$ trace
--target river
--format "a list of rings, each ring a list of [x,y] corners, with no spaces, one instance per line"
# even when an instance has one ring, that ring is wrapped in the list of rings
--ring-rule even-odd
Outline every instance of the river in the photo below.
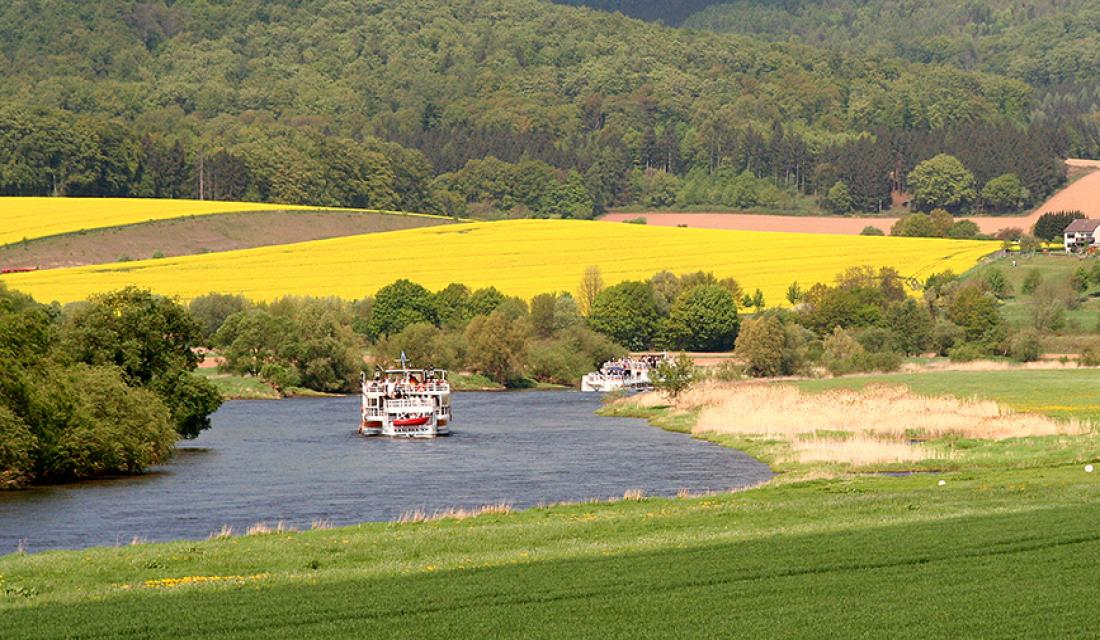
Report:
[[[335,525],[394,520],[410,510],[434,511],[507,502],[517,509],[555,502],[622,496],[626,490],[641,489],[648,495],[674,495],[683,488],[693,492],[725,490],[757,483],[772,477],[768,467],[740,452],[646,425],[642,420],[595,417],[599,396],[568,391],[501,393],[464,393],[454,395],[454,436],[414,441],[356,436],[358,397],[269,401],[228,401],[213,417],[213,427],[194,440],[182,442],[170,462],[139,476],[0,493],[0,555],[14,551],[21,545],[29,551],[127,544],[136,537],[148,541],[203,538],[229,524],[238,534],[254,523],[283,521],[293,528],[309,528],[315,519]]]

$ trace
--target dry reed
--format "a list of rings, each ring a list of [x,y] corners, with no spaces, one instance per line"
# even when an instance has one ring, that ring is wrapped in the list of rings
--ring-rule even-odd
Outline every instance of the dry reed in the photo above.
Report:
[[[708,381],[691,388],[676,400],[675,410],[699,412],[693,433],[713,433],[765,438],[787,442],[790,462],[837,462],[859,465],[912,462],[946,456],[942,452],[914,441],[933,440],[949,436],[990,440],[1036,436],[1079,434],[1088,431],[1091,425],[1075,420],[1059,421],[1040,415],[1016,412],[992,401],[941,396],[921,396],[900,385],[870,385],[860,391],[841,389],[811,394],[789,384],[761,383],[727,383]],[[664,399],[647,393],[625,401],[635,406],[656,406]]]
[[[443,520],[463,520],[480,516],[492,514],[500,515],[512,513],[513,509],[510,503],[503,502],[469,509],[459,508],[449,508],[445,510],[428,513],[421,509],[417,509],[405,512],[395,521],[399,523],[413,523]]]
[[[903,462],[913,462],[938,457],[935,452],[926,447],[898,441],[887,441],[866,437],[857,437],[842,440],[817,439],[792,441],[790,459],[799,462],[820,462],[845,463],[856,465]]]
[[[1018,437],[1084,433],[1088,427],[1076,420],[1058,421],[1040,415],[1015,412],[992,401],[941,396],[923,396],[914,394],[903,386],[871,385],[860,391],[838,389],[815,394],[804,393],[792,385],[745,384],[719,386],[711,385],[688,394],[681,401],[702,409],[693,431],[786,438],[792,441],[798,437],[836,431],[882,439],[933,439],[949,436],[995,440]]]
[[[257,535],[262,535],[274,533],[282,533],[290,531],[294,531],[294,529],[288,526],[285,521],[279,520],[274,527],[270,526],[265,522],[257,522],[247,528],[246,535],[252,536]]]

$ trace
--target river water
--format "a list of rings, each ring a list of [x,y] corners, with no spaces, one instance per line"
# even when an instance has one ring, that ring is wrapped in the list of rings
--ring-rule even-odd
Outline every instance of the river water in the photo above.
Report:
[[[508,393],[464,393],[454,395],[454,436],[414,441],[356,436],[358,397],[269,401],[231,401],[213,416],[213,427],[195,440],[182,442],[172,460],[147,475],[0,493],[0,556],[22,545],[30,551],[126,544],[136,537],[149,541],[205,538],[227,524],[240,533],[253,523],[282,521],[302,530],[318,519],[337,525],[396,519],[409,510],[433,511],[506,502],[519,509],[545,503],[622,496],[626,490],[641,489],[648,495],[674,495],[679,491],[725,490],[764,481],[772,475],[766,466],[740,452],[646,425],[642,420],[595,417],[598,395],[559,391]]]

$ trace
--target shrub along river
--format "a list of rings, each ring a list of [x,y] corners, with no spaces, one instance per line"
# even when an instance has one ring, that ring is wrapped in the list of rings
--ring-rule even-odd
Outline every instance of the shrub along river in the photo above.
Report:
[[[235,401],[226,403],[213,417],[213,427],[195,440],[182,442],[171,462],[141,476],[0,493],[0,556],[22,545],[30,551],[126,544],[136,537],[149,541],[205,538],[227,524],[240,534],[257,521],[306,529],[317,519],[336,525],[396,519],[409,510],[433,511],[505,502],[518,509],[553,502],[622,496],[626,490],[641,489],[648,495],[674,495],[679,491],[724,490],[761,482],[772,476],[767,466],[740,452],[649,426],[640,420],[594,416],[600,400],[596,394],[555,392],[465,393],[454,395],[454,436],[432,440],[396,440],[356,436],[358,397],[275,401]]]

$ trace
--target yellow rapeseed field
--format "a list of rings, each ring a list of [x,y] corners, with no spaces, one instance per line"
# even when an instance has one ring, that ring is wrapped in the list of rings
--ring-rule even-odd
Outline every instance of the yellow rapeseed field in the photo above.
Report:
[[[36,197],[0,197],[0,246],[23,240],[96,229],[190,216],[261,211],[315,211],[329,208],[298,205],[188,200],[121,198],[58,198]]]
[[[663,268],[677,273],[705,270],[722,277],[734,277],[749,291],[760,287],[769,306],[784,304],[784,292],[793,280],[806,287],[818,282],[831,282],[839,272],[856,265],[893,266],[903,275],[922,278],[947,268],[961,274],[1000,245],[981,241],[754,232],[646,226],[604,222],[549,220],[516,220],[430,227],[220,253],[16,274],[7,277],[8,286],[31,293],[39,300],[67,302],[86,298],[89,294],[135,285],[186,300],[211,291],[242,294],[256,300],[270,300],[285,295],[332,295],[350,299],[362,297],[399,278],[408,278],[435,291],[454,281],[476,288],[494,286],[504,293],[528,298],[547,291],[575,291],[587,266],[599,265],[606,284],[646,278]]]

